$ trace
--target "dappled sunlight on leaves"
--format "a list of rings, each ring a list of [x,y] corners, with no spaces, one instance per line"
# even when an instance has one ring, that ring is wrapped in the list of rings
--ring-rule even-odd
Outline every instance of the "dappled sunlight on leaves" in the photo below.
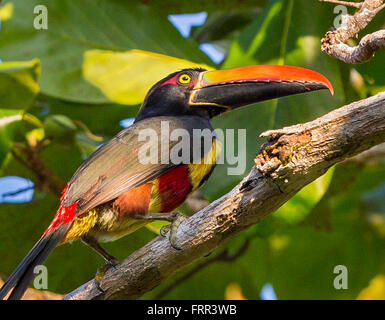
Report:
[[[225,300],[247,300],[243,294],[242,290],[239,284],[237,283],[231,283],[226,287],[225,292]]]
[[[86,51],[84,55],[83,74],[85,79],[97,87],[108,97],[110,101],[123,104],[138,104],[142,102],[146,94],[153,84],[170,74],[170,70],[180,70],[186,68],[202,68],[211,69],[210,67],[185,60],[168,56],[140,50],[132,50],[125,52],[119,52],[96,50]]]
[[[13,4],[12,2],[8,2],[3,5],[0,6],[0,20],[2,21],[6,21],[12,18],[13,12]]]
[[[360,292],[357,298],[359,300],[384,300],[385,298],[385,275],[378,275],[372,279],[367,287]]]

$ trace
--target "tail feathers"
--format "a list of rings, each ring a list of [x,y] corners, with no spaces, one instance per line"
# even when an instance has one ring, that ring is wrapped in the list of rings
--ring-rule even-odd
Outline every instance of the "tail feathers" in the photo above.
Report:
[[[70,224],[60,226],[55,230],[50,233],[45,235],[37,242],[9,277],[0,290],[0,300],[4,298],[11,289],[14,288],[8,299],[13,300],[21,299],[24,293],[27,289],[34,276],[34,270],[35,266],[42,264],[51,252],[59,243],[69,228]]]

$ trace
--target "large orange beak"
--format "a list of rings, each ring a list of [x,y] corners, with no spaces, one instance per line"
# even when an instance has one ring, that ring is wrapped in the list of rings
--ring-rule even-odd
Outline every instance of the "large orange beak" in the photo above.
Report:
[[[270,65],[256,65],[222,70],[208,71],[202,72],[194,86],[189,102],[191,106],[206,106],[216,110],[213,116],[222,112],[228,110],[262,101],[285,96],[295,94],[324,89],[328,89],[333,95],[333,87],[326,77],[314,71],[308,69],[292,66]]]

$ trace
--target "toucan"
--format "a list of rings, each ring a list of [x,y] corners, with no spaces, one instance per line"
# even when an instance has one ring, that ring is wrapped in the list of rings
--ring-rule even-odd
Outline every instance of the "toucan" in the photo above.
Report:
[[[300,67],[276,65],[256,65],[222,70],[186,69],[172,73],[155,84],[148,92],[133,124],[119,133],[93,153],[77,170],[62,192],[59,208],[52,221],[41,237],[9,277],[0,290],[1,300],[11,291],[8,299],[20,299],[34,277],[34,267],[43,263],[56,246],[78,239],[95,250],[111,265],[116,265],[119,261],[102,248],[100,242],[113,241],[136,230],[153,220],[163,220],[171,222],[168,229],[170,243],[174,248],[179,249],[176,237],[178,225],[185,219],[183,215],[174,211],[185,199],[208,179],[214,169],[219,147],[214,134],[208,147],[201,152],[195,152],[197,148],[203,149],[192,138],[189,144],[190,151],[189,161],[175,162],[152,158],[148,161],[141,161],[139,155],[146,143],[150,147],[166,147],[168,152],[177,142],[154,138],[152,143],[140,136],[146,130],[150,129],[156,133],[161,133],[162,124],[167,123],[170,129],[182,129],[193,136],[193,131],[198,129],[214,132],[210,120],[214,117],[234,109],[261,101],[315,90],[328,89],[333,93],[332,85],[326,77],[314,71]]]

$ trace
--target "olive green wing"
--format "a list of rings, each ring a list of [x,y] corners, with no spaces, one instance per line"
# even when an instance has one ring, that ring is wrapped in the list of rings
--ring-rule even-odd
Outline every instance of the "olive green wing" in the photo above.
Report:
[[[182,129],[191,137],[194,128],[211,128],[210,122],[198,117],[184,116],[186,117],[158,117],[141,120],[118,134],[108,142],[93,153],[79,168],[69,182],[62,204],[65,207],[77,202],[76,214],[80,214],[103,203],[113,200],[126,191],[144,184],[157,178],[171,169],[184,163],[173,163],[169,158],[170,150],[182,140],[172,141],[166,133],[178,129]],[[191,161],[195,155],[199,156],[201,152],[194,152],[195,147],[191,139],[184,142],[189,144]]]

